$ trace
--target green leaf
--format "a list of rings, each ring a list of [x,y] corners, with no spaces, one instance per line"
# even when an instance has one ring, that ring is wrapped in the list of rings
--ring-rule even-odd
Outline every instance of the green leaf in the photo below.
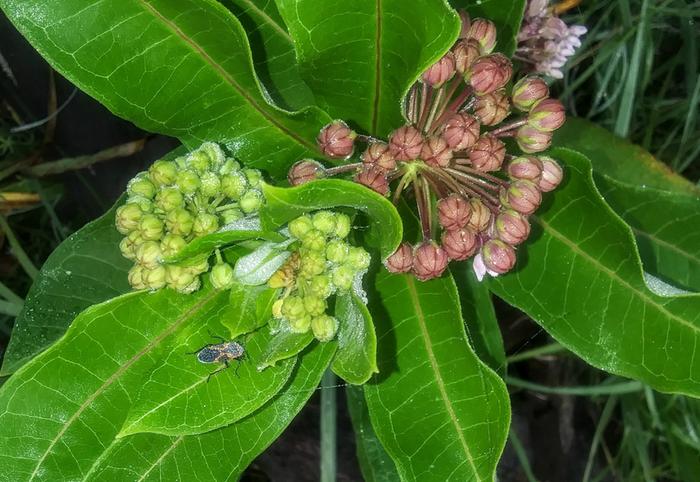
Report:
[[[448,274],[440,279],[422,283],[407,275],[392,275],[383,270],[377,276],[376,285],[381,302],[371,306],[377,324],[379,375],[365,385],[365,395],[373,425],[382,444],[395,462],[402,480],[455,480],[490,481],[494,479],[496,466],[507,437],[510,416],[508,396],[504,382],[474,354],[465,334],[458,296],[453,279]]]
[[[471,18],[486,18],[492,21],[497,27],[498,42],[496,47],[496,51],[501,52],[507,55],[512,55],[516,48],[517,44],[517,36],[521,25],[526,3],[525,0],[492,0],[488,1],[472,0],[449,0],[453,7],[457,9],[464,8],[469,13]]]
[[[161,365],[163,354],[171,350],[181,354],[193,348],[182,344],[187,333],[199,333],[188,342],[197,343],[203,340],[207,325],[217,331],[216,315],[227,305],[227,293],[212,291],[206,288],[190,295],[177,295],[167,289],[155,293],[135,292],[89,308],[77,317],[62,339],[16,372],[0,389],[0,461],[5,479],[17,482],[34,479],[51,480],[79,480],[101,454],[104,447],[111,443],[120,429],[138,389],[149,372]],[[234,373],[221,373],[210,382],[223,385],[228,379],[227,392],[236,386]],[[192,371],[202,374],[203,368],[191,354]]]
[[[365,482],[397,482],[401,480],[397,471],[396,466],[378,439],[371,422],[362,387],[347,386],[345,389],[348,407],[354,430],[357,449],[357,456]]]
[[[193,240],[184,247],[177,255],[167,258],[165,261],[169,263],[177,263],[186,260],[203,256],[207,257],[213,253],[216,249],[241,241],[253,240],[258,239],[279,242],[285,239],[281,234],[272,231],[250,230],[242,229],[240,230],[234,229],[213,233]]]
[[[285,248],[290,242],[282,243],[265,242],[252,252],[241,257],[235,264],[233,273],[236,280],[241,284],[249,286],[257,286],[266,283],[273,274],[283,266],[290,254]]]
[[[231,361],[232,366],[227,370],[217,364],[205,365],[198,362],[194,353],[209,343],[217,344],[222,342],[207,335],[206,324],[194,332],[180,332],[178,342],[157,355],[160,363],[149,375],[132,406],[118,437],[144,432],[172,435],[185,435],[202,433],[227,425],[241,419],[258,409],[283,388],[292,371],[296,360],[289,359],[261,372],[256,369],[255,364],[263,355],[273,338],[268,329],[262,328],[240,341],[246,351],[243,360]],[[227,307],[223,306],[211,316],[217,318],[226,316]],[[217,369],[222,371],[211,376]]]
[[[122,256],[118,246],[122,236],[114,227],[114,212],[118,204],[101,217],[85,226],[65,240],[50,256],[44,264],[36,281],[28,293],[23,310],[16,320],[9,345],[5,354],[0,376],[9,375],[61,337],[78,313],[90,306],[130,291],[127,276],[131,263]]]
[[[327,110],[332,116],[343,119],[370,134],[385,137],[392,130],[404,124],[401,112],[401,101],[410,86],[426,68],[447,51],[456,40],[460,27],[459,18],[443,0],[412,0],[409,5],[403,0],[356,0],[352,1],[330,0],[276,0],[280,12],[294,41],[302,75],[314,93],[318,105]]]
[[[620,183],[602,175],[595,176],[596,184],[608,204],[631,228],[635,235],[643,264],[646,271],[670,283],[695,292],[700,292],[700,197],[679,192],[661,191],[651,188]]]
[[[265,184],[262,189],[267,201],[261,212],[261,219],[266,229],[277,229],[293,219],[307,212],[320,209],[332,209],[343,206],[350,207],[366,213],[369,219],[369,243],[379,248],[383,257],[387,257],[394,252],[402,240],[403,232],[402,222],[396,209],[390,201],[371,190],[354,182],[332,179],[327,179],[310,182],[294,188],[280,188]]]
[[[234,338],[246,333],[249,333],[259,328],[268,322],[271,316],[271,307],[277,296],[278,290],[269,288],[266,286],[245,286],[236,282],[230,290],[230,301],[229,314],[220,321],[229,331],[230,336]]]
[[[299,109],[314,103],[313,93],[301,78],[295,55],[294,44],[278,11],[273,0],[222,0],[222,4],[229,8],[241,23],[247,33],[253,56],[256,72],[270,95],[277,104],[285,108]]]
[[[478,357],[501,376],[505,375],[506,367],[506,357],[504,343],[492,301],[490,293],[485,283],[478,282],[470,264],[460,263],[451,270],[458,288],[463,315],[467,332]]]
[[[376,357],[377,342],[374,326],[371,315],[364,303],[355,293],[348,293],[337,296],[336,300],[335,315],[339,322],[338,341],[338,351],[332,365],[333,371],[347,382],[356,385],[363,384],[368,381],[372,374],[378,372]]]
[[[681,176],[675,173],[666,165],[656,159],[649,153],[642,148],[616,136],[612,132],[583,119],[569,118],[562,128],[557,130],[552,145],[573,149],[588,157],[596,173],[602,173],[619,182],[670,191],[679,191],[694,195],[700,194],[700,189]]]
[[[288,386],[257,412],[227,427],[200,435],[170,436],[155,434],[140,434],[113,440],[81,480],[90,481],[119,481],[123,480],[160,481],[170,481],[179,480],[208,482],[215,481],[233,480],[271,443],[278,437],[304,405],[315,389],[335,350],[335,344],[324,344],[304,353],[296,367]]]
[[[525,312],[540,324],[563,345],[591,364],[606,371],[640,380],[658,390],[700,396],[700,359],[697,355],[700,339],[700,295],[660,296],[649,290],[645,282],[641,264],[630,228],[621,221],[603,201],[593,183],[589,161],[582,155],[566,149],[555,149],[552,155],[565,163],[566,179],[562,187],[550,195],[541,213],[531,218],[533,229],[532,240],[520,250],[518,263],[513,273],[494,279],[488,284],[498,296]]]
[[[177,137],[190,147],[198,146],[203,140],[221,142],[249,165],[266,170],[273,176],[282,178],[293,161],[317,153],[314,139],[320,128],[329,121],[328,116],[315,107],[296,113],[289,113],[269,104],[254,72],[249,44],[244,30],[238,21],[225,7],[213,0],[108,0],[87,4],[81,0],[52,0],[28,4],[23,0],[0,0],[0,8],[30,42],[58,71],[117,115],[129,120],[146,130]]]
[[[287,323],[283,323],[280,327],[274,334],[267,346],[265,351],[256,362],[258,369],[264,372],[275,366],[281,362],[295,356],[307,347],[314,339],[312,332],[298,333],[291,331]]]

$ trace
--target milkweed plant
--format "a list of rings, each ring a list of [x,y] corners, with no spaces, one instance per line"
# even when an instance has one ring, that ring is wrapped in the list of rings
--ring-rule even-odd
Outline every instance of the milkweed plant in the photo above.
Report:
[[[508,435],[510,415],[505,352],[492,305],[492,295],[524,312],[561,344],[595,367],[641,381],[659,391],[700,396],[700,332],[699,265],[693,264],[697,224],[673,222],[697,206],[697,188],[658,168],[653,159],[598,127],[565,116],[565,107],[552,93],[568,59],[580,45],[586,27],[566,25],[545,1],[499,0],[412,1],[254,0],[105,0],[88,5],[78,0],[0,0],[4,13],[54,68],[118,115],[147,130],[177,137],[183,145],[131,179],[114,208],[67,239],[44,264],[17,319],[1,370],[7,379],[0,389],[0,481],[126,480],[233,480],[284,431],[327,374],[334,374],[347,389],[363,473],[370,480],[492,481]]]

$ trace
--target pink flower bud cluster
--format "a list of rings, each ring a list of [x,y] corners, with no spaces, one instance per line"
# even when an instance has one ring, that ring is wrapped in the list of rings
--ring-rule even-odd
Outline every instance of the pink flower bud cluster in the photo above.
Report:
[[[441,276],[451,260],[460,261],[474,258],[474,267],[480,279],[486,274],[496,276],[514,268],[516,248],[530,235],[529,218],[542,203],[542,193],[553,190],[562,181],[562,168],[552,158],[532,156],[550,147],[553,132],[565,122],[564,106],[558,100],[550,98],[548,85],[539,77],[526,77],[512,84],[513,68],[510,59],[495,50],[497,34],[495,24],[485,19],[470,20],[462,13],[463,25],[461,36],[451,50],[429,67],[409,91],[405,106],[407,124],[397,128],[384,140],[356,134],[343,121],[335,121],[322,129],[318,137],[318,147],[327,158],[347,159],[361,144],[359,161],[325,169],[314,161],[304,160],[292,167],[289,178],[293,186],[320,177],[350,173],[355,181],[385,196],[392,192],[395,203],[405,191],[416,202],[422,233],[421,240],[415,244],[403,243],[385,262],[386,269],[395,273],[411,273],[421,281]],[[513,138],[520,150],[514,154],[509,153],[505,138]]]

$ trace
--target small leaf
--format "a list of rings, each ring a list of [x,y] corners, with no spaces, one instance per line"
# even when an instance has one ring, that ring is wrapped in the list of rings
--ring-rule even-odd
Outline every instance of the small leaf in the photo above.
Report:
[[[520,29],[526,4],[526,0],[490,0],[485,2],[470,0],[449,0],[453,7],[457,9],[461,8],[465,8],[472,18],[485,18],[491,20],[496,25],[497,29],[498,41],[495,50],[503,53],[509,56],[514,53],[517,45],[517,35]]]
[[[234,267],[234,277],[240,284],[252,286],[262,285],[267,282],[272,275],[281,267],[290,255],[290,252],[283,249],[290,243],[278,243],[266,242],[251,253],[241,257],[236,263]]]
[[[294,188],[281,188],[268,185],[262,187],[267,201],[261,212],[262,225],[268,229],[276,229],[306,212],[322,209],[333,209],[343,206],[350,207],[366,213],[369,219],[370,231],[368,242],[379,248],[383,257],[387,257],[395,251],[402,239],[402,223],[397,211],[390,201],[367,188],[356,183],[342,180],[328,179],[310,182]]]
[[[612,373],[638,379],[658,390],[700,396],[700,358],[696,355],[700,346],[700,294],[662,297],[649,290],[644,278],[641,264],[630,228],[607,206],[593,184],[590,164],[584,156],[568,149],[554,149],[552,155],[565,163],[565,183],[550,196],[548,203],[537,216],[531,217],[533,228],[532,240],[520,250],[515,272],[490,280],[489,286],[498,296],[527,313],[563,345],[591,364]]]
[[[494,479],[496,466],[506,440],[510,416],[508,393],[502,379],[477,358],[467,340],[454,281],[449,275],[427,282],[420,282],[408,275],[392,275],[383,270],[377,276],[378,303],[371,306],[377,326],[379,374],[364,386],[365,396],[374,428],[383,445],[394,461],[402,480],[431,480],[490,481]]]
[[[230,294],[230,307],[229,314],[221,320],[222,324],[229,329],[230,336],[235,338],[243,334],[252,332],[261,327],[268,322],[270,316],[271,306],[277,295],[277,290],[269,288],[266,286],[247,286],[236,282],[231,289]]]
[[[199,363],[193,350],[197,351],[209,343],[217,344],[223,342],[208,335],[206,325],[202,324],[195,332],[180,332],[177,343],[154,355],[161,361],[150,374],[133,404],[118,437],[141,432],[147,432],[171,435],[186,435],[206,432],[229,424],[241,419],[261,407],[284,386],[293,369],[295,360],[286,360],[263,372],[256,370],[255,365],[271,343],[272,337],[267,329],[261,329],[238,341],[245,347],[244,359],[231,361],[231,367],[227,369],[219,364],[207,365]],[[226,307],[213,315],[218,318],[225,315]],[[211,376],[217,369],[222,371]]]
[[[372,318],[364,303],[353,293],[339,295],[336,299],[335,316],[339,322],[339,330],[337,335],[338,343],[338,351],[332,365],[334,373],[349,383],[358,385],[366,383],[373,374],[378,372],[376,357],[376,335]]]
[[[311,331],[304,333],[297,333],[290,330],[287,324],[282,324],[280,328],[271,335],[270,343],[268,343],[265,351],[258,360],[258,370],[265,372],[270,367],[276,366],[276,364],[295,356],[307,347],[314,339],[313,335]]]

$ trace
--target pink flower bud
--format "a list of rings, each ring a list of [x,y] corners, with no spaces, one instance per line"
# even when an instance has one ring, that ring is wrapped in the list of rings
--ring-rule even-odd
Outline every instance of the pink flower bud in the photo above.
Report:
[[[422,148],[421,157],[426,163],[434,167],[447,167],[452,159],[452,151],[449,147],[446,140],[444,138],[436,136],[432,136],[427,139]]]
[[[478,247],[477,238],[473,231],[467,228],[466,228],[444,232],[442,238],[442,247],[450,259],[457,260],[465,260],[474,255]]]
[[[530,233],[530,225],[527,219],[521,214],[513,210],[506,210],[497,216],[495,224],[496,232],[499,239],[510,245],[515,246],[520,244],[526,240]]]
[[[510,178],[515,180],[519,179],[524,180],[528,180],[537,183],[540,179],[542,174],[543,166],[542,162],[537,158],[533,156],[522,156],[511,161],[508,165],[507,172]]]
[[[447,266],[448,262],[448,256],[442,248],[432,241],[426,241],[417,248],[414,253],[413,273],[419,280],[424,281],[439,277],[443,273]]]
[[[473,146],[479,137],[480,133],[480,124],[478,120],[469,114],[458,113],[449,118],[445,125],[443,132],[443,136],[447,142],[448,146],[454,150],[458,151],[467,149]]]
[[[546,99],[549,95],[549,89],[547,84],[541,78],[535,77],[524,77],[517,82],[513,88],[512,95],[512,100],[515,107],[522,111],[528,112],[534,104],[541,100]]]
[[[460,195],[456,194],[452,194],[447,197],[440,199],[437,204],[437,207],[440,225],[447,230],[456,230],[465,227],[469,221],[472,215],[470,204]]]
[[[389,141],[390,151],[396,160],[401,161],[407,161],[419,158],[420,156],[424,141],[421,132],[413,126],[404,126],[390,133]]]
[[[458,41],[452,49],[455,61],[455,70],[461,74],[465,74],[473,64],[482,54],[480,44],[474,39],[464,39]]]
[[[396,166],[396,162],[390,151],[389,146],[387,143],[380,141],[375,141],[370,144],[361,157],[364,163],[374,165],[386,171],[392,171]]]
[[[287,176],[289,183],[293,186],[297,186],[325,176],[325,168],[319,163],[313,160],[307,159],[296,162],[290,169]]]
[[[474,109],[474,113],[483,125],[491,126],[501,123],[510,113],[510,102],[504,90],[499,90],[483,96],[477,97]]]
[[[354,141],[357,135],[341,120],[336,120],[324,127],[320,132],[317,138],[317,142],[320,149],[323,154],[331,158],[340,159],[346,159],[350,157],[354,150]]]
[[[380,194],[384,196],[389,193],[389,186],[387,176],[384,170],[372,165],[364,165],[361,171],[354,178],[355,182],[362,184]]]
[[[524,125],[518,129],[516,137],[518,145],[523,152],[528,153],[534,153],[544,151],[550,147],[552,139],[552,133],[541,131],[529,125]]]
[[[563,171],[560,165],[553,159],[549,157],[541,156],[540,159],[543,166],[543,172],[538,184],[539,189],[544,192],[549,192],[555,189],[561,182],[563,178]]]
[[[483,247],[481,252],[483,257],[483,261],[487,269],[499,274],[503,274],[509,271],[514,267],[516,259],[515,251],[512,246],[509,245],[500,240],[493,239],[486,242]]]
[[[459,37],[461,39],[466,39],[468,36],[471,23],[469,15],[463,8],[458,11],[460,17],[461,23],[461,29]]]
[[[388,257],[384,263],[389,272],[394,273],[406,273],[411,271],[413,267],[413,248],[407,243],[402,243],[396,251],[392,255]]]
[[[501,54],[492,54],[481,57],[475,61],[469,74],[469,82],[477,95],[484,95],[495,91],[505,86],[512,76],[512,62]]]
[[[525,215],[530,215],[534,213],[541,203],[542,199],[541,192],[533,182],[524,180],[517,180],[511,184],[508,188],[501,188],[500,195],[501,204]]]
[[[467,225],[469,227],[474,231],[478,233],[485,231],[488,228],[491,221],[492,214],[488,207],[480,200],[476,198],[469,199],[469,205],[471,213],[471,216]]]
[[[497,30],[494,24],[489,20],[478,18],[472,22],[469,30],[468,37],[477,40],[480,44],[485,54],[491,53],[495,47],[497,38]]]
[[[434,88],[438,88],[451,79],[455,73],[455,59],[451,51],[446,53],[443,57],[425,71],[422,75],[422,80],[427,84]]]
[[[551,99],[547,98],[538,102],[533,106],[528,115],[528,125],[540,131],[551,132],[561,127],[564,123],[566,119],[565,109],[562,103],[557,99]]]
[[[474,168],[482,172],[488,172],[500,170],[505,157],[505,144],[495,137],[488,134],[484,134],[476,142],[469,154],[469,158]]]

